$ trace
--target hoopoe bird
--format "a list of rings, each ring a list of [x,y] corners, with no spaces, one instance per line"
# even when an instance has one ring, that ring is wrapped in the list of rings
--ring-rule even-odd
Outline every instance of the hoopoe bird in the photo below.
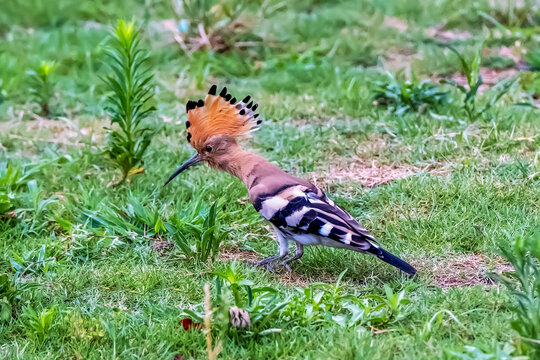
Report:
[[[250,201],[258,212],[271,224],[277,236],[279,252],[256,263],[257,266],[264,266],[273,273],[276,262],[290,270],[290,262],[302,258],[305,245],[321,245],[334,248],[341,248],[374,255],[381,260],[394,266],[412,276],[416,273],[415,268],[396,256],[383,249],[369,232],[363,228],[352,216],[328,198],[322,190],[309,182],[291,175],[262,157],[242,149],[236,140],[258,129],[261,122],[256,111],[259,104],[254,104],[249,95],[237,104],[237,99],[228,94],[225,86],[217,96],[217,86],[213,84],[204,100],[188,101],[186,105],[187,117],[186,125],[188,142],[198,153],[181,165],[170,177],[164,186],[182,172],[197,164],[205,162],[212,168],[226,172],[239,178],[247,187]],[[288,257],[289,243],[296,242],[296,254]]]

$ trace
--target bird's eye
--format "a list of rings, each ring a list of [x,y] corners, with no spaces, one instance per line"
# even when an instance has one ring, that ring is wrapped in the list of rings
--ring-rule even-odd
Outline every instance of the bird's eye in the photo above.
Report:
[[[207,145],[205,149],[207,152],[211,152],[213,148],[211,147],[213,146]]]

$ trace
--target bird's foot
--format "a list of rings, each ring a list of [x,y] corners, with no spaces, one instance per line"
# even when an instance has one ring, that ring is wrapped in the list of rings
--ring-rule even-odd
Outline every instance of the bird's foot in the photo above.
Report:
[[[290,272],[291,270],[292,272],[292,270],[288,262],[286,261],[284,261],[279,264],[287,269],[286,270]]]
[[[255,267],[262,267],[264,268],[271,273],[275,273],[274,274],[278,273],[277,269],[275,267],[275,261],[280,259],[263,259],[261,260],[256,262],[244,261],[244,263],[248,264]],[[284,265],[290,272],[290,267],[284,262],[283,262],[279,265]]]
[[[271,258],[266,258],[256,262],[244,261],[244,263],[248,264],[255,267],[262,267],[266,268],[266,270],[272,273],[277,273],[279,272],[277,268],[278,266],[283,267],[288,271],[292,271],[292,270],[289,264],[292,261],[288,259],[280,262],[277,264],[276,262],[280,260],[282,258],[269,257]]]
[[[262,267],[266,268],[266,270],[272,273],[276,273],[276,270],[275,270],[273,265],[272,262],[261,260],[263,261],[256,262],[252,262],[251,265],[257,267]]]

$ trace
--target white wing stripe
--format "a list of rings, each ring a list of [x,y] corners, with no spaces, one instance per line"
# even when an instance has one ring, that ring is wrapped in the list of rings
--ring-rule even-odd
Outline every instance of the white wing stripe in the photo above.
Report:
[[[333,227],[333,225],[329,223],[327,223],[323,226],[322,226],[319,232],[320,234],[324,236],[328,236],[330,233]]]
[[[262,204],[260,212],[261,215],[268,220],[272,218],[276,212],[277,212],[286,206],[289,202],[285,199],[279,196],[274,196],[262,202]]]
[[[305,207],[303,207],[292,214],[285,218],[287,225],[293,227],[297,227],[297,226],[303,217],[306,212],[310,210],[310,208],[303,206]]]

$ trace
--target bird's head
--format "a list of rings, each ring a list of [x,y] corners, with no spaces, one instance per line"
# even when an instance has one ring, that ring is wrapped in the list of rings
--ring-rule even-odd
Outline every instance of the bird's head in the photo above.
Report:
[[[186,123],[187,135],[187,141],[198,153],[183,163],[167,181],[164,186],[182,172],[199,163],[204,162],[208,163],[212,168],[225,169],[227,165],[235,155],[239,149],[237,142],[238,137],[245,136],[258,129],[261,120],[257,119],[259,115],[254,112],[259,105],[253,103],[250,96],[246,96],[243,100],[239,102],[229,94],[225,86],[217,96],[217,86],[213,84],[204,100],[190,101],[185,105],[188,116]]]

